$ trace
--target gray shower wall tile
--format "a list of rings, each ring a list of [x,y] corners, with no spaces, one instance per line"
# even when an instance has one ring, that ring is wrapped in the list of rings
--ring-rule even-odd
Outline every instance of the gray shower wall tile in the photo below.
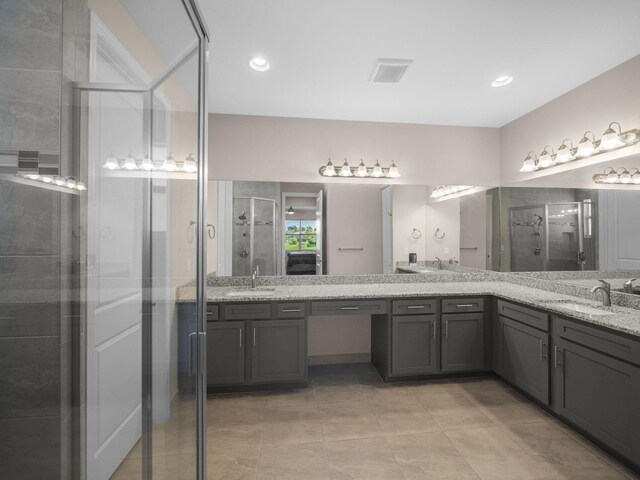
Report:
[[[27,418],[0,420],[0,466],[0,480],[33,479],[48,480],[60,479],[60,417]]]
[[[61,193],[54,191],[4,180],[0,180],[0,236],[0,255],[57,255],[60,250],[60,199]]]
[[[26,149],[55,152],[59,151],[60,89],[61,76],[59,72],[0,69],[0,148],[15,149]]]
[[[33,303],[55,303],[60,301],[59,256],[0,256],[0,304]]]
[[[5,0],[0,2],[0,56],[0,68],[51,70],[60,70],[61,57],[60,44],[62,25],[62,0]]]
[[[11,337],[48,336],[59,336],[60,330],[60,303],[32,303],[10,304],[0,304],[0,338]]]
[[[60,414],[60,345],[58,337],[25,337],[21,338],[0,338],[0,386],[0,418],[55,416]]]

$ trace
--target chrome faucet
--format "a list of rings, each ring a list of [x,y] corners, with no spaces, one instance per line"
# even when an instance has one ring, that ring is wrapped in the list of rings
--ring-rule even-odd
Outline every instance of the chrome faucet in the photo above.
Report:
[[[591,290],[592,293],[601,292],[603,306],[611,306],[611,301],[610,297],[611,289],[611,285],[607,282],[603,280],[597,280],[602,284],[599,286],[593,287]]]
[[[624,293],[629,293],[633,294],[634,293],[634,289],[633,282],[637,280],[636,278],[633,278],[624,283],[623,288]]]
[[[449,259],[448,262],[451,265],[455,264],[459,264],[459,261],[455,258],[457,257],[453,257]]]
[[[259,274],[259,265],[256,265],[253,273],[251,279],[252,277],[252,287],[254,290],[257,286],[257,282]]]
[[[441,271],[443,262],[442,261],[439,257],[435,257],[434,265],[435,264],[436,264],[438,268],[439,271],[440,269]]]

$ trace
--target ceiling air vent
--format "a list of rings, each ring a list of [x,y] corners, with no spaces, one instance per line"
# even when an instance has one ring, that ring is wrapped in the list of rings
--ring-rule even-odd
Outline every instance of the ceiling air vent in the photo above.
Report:
[[[379,83],[398,83],[401,79],[408,68],[412,64],[413,60],[401,59],[394,59],[382,58],[377,60],[377,61],[370,78],[370,82]]]

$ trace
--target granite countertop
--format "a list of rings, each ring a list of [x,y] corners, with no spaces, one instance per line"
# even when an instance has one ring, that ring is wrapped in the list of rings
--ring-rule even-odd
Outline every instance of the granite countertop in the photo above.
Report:
[[[640,336],[640,310],[616,306],[604,307],[598,302],[545,290],[498,281],[455,281],[451,282],[392,283],[362,284],[293,285],[262,287],[263,294],[257,293],[249,288],[239,286],[207,287],[207,301],[218,303],[268,301],[286,301],[351,300],[377,298],[390,298],[477,295],[491,295],[503,299],[513,301],[536,308],[541,308],[567,317],[574,318],[622,332]],[[568,311],[553,305],[554,302],[559,303],[573,302],[614,313],[613,315],[591,315]],[[195,287],[182,287],[179,291],[177,300],[184,302],[195,300]],[[236,296],[230,297],[229,292],[239,292]],[[242,296],[242,292],[246,291],[251,293]]]

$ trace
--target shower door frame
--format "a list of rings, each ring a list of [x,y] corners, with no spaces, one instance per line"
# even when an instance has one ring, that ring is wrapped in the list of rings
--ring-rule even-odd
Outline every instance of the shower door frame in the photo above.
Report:
[[[573,202],[555,202],[540,204],[529,205],[513,207],[509,207],[509,239],[510,261],[511,271],[513,271],[513,260],[514,256],[513,241],[513,227],[512,212],[516,210],[526,210],[539,208],[543,210],[545,235],[543,246],[543,271],[549,271],[549,206],[569,205],[573,205],[577,206],[578,214],[578,219],[577,223],[578,231],[578,251],[584,251],[583,212],[581,202],[575,201]]]
[[[196,0],[175,0],[181,2],[197,36],[197,41],[146,85],[116,84],[92,82],[77,82],[73,84],[73,132],[75,139],[73,143],[73,157],[82,174],[86,176],[87,165],[83,162],[82,132],[84,127],[82,116],[85,112],[82,103],[82,94],[86,92],[137,93],[143,96],[143,126],[144,144],[150,155],[153,150],[153,91],[195,55],[198,63],[198,95],[197,156],[199,163],[197,172],[196,277],[196,348],[191,360],[196,377],[196,480],[205,480],[207,473],[206,442],[206,298],[207,276],[206,267],[207,223],[206,218],[208,167],[208,79],[209,33]],[[152,229],[152,176],[144,178],[143,191],[142,264],[143,290],[141,320],[142,326],[142,480],[153,480],[152,462],[153,458],[152,441],[153,420],[152,415],[153,396],[152,385],[153,364],[152,349],[153,282],[151,233]],[[80,417],[80,441],[79,452],[81,477],[87,477],[87,422],[86,415]],[[85,379],[88,372],[86,361],[87,346],[83,342],[80,346],[81,357],[79,369],[84,392],[82,403],[86,405]],[[87,269],[83,264],[81,272],[81,291],[86,292],[87,282]],[[87,319],[86,294],[82,292],[82,303],[85,309],[83,317]],[[86,224],[88,206],[84,205],[81,214]],[[82,245],[82,257],[86,257],[86,245]]]

